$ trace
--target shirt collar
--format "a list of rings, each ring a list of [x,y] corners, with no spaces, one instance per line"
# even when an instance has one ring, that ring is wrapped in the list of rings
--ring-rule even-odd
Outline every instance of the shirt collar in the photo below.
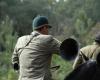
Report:
[[[34,31],[30,34],[33,35],[37,35],[42,34],[37,31]]]

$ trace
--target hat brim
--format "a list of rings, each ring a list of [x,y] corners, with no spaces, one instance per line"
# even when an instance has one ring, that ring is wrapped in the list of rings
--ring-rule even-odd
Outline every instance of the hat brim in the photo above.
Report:
[[[48,24],[48,28],[52,28],[52,26]]]
[[[34,27],[34,30],[41,28],[44,26],[47,26],[48,28],[52,28],[52,26],[48,24],[46,24],[36,27]]]

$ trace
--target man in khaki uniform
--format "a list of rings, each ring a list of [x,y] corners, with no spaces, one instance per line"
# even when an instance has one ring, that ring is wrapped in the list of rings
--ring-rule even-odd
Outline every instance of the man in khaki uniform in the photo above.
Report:
[[[51,27],[48,23],[48,19],[44,16],[38,16],[33,20],[33,24],[32,26],[34,31],[30,34],[32,35],[26,35],[19,38],[15,47],[12,57],[12,63],[14,67],[14,69],[18,70],[19,68],[19,80],[52,80],[51,76],[50,69],[51,58],[53,53],[59,53],[59,49],[61,42],[54,38],[53,36],[49,35],[48,34],[48,28],[52,28]]]
[[[89,45],[80,49],[78,56],[77,56],[73,65],[73,67],[74,69],[80,65],[81,64],[89,60],[89,59],[94,60],[95,60],[98,54],[99,52],[100,54],[100,33],[98,34],[97,34],[95,38],[95,42],[91,45]]]

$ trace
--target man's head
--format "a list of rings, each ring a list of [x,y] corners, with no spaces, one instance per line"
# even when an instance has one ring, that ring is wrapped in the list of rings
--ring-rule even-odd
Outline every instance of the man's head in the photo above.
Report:
[[[38,16],[36,17],[35,17],[32,24],[33,30],[36,30],[44,34],[48,34],[48,28],[52,28],[51,27],[48,22],[48,20],[46,16]]]

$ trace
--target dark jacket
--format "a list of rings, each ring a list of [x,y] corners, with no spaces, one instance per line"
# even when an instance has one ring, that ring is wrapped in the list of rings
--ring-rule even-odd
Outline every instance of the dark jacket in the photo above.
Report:
[[[100,66],[97,65],[96,61],[88,61],[84,63],[79,66],[75,69],[67,76],[66,76],[64,80],[100,80]]]

